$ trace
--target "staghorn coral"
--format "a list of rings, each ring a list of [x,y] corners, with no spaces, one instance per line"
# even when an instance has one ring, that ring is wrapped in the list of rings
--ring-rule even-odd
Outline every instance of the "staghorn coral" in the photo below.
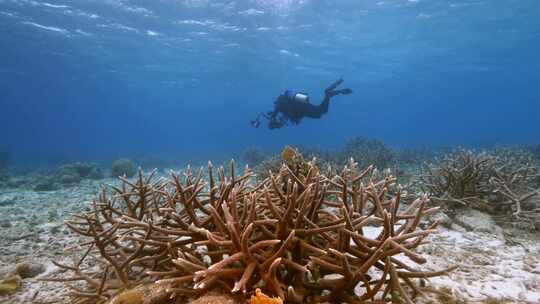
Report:
[[[339,173],[339,169],[343,168],[346,163],[339,163],[341,155],[337,152],[329,150],[326,150],[318,147],[300,146],[299,151],[305,159],[311,160],[315,160],[319,167],[322,168],[323,172],[328,175],[335,175]]]
[[[232,162],[229,176],[225,176],[223,166],[216,172],[210,162],[208,168],[208,180],[204,182],[202,169],[195,174],[190,168],[182,175],[172,172],[170,179],[154,178],[154,172],[146,176],[140,171],[137,180],[122,179],[121,187],[112,187],[113,195],[104,189],[92,204],[92,211],[77,215],[65,224],[82,238],[78,255],[72,265],[54,264],[69,273],[68,277],[46,279],[68,283],[75,303],[103,303],[133,287],[155,282],[159,292],[146,295],[145,302],[157,304],[172,299],[203,294],[215,288],[223,288],[232,292],[249,295],[258,288],[289,303],[386,301],[411,303],[420,290],[412,280],[442,275],[453,269],[425,273],[396,256],[402,255],[418,265],[427,262],[414,249],[427,242],[425,238],[436,230],[437,222],[425,230],[417,225],[424,216],[434,213],[438,208],[427,208],[428,198],[424,195],[400,212],[400,193],[391,196],[387,190],[396,180],[391,176],[378,180],[372,166],[362,170],[351,160],[340,174],[332,177],[324,176],[311,162],[293,167],[285,165],[276,173],[257,183],[252,182],[253,173],[247,169],[241,176],[236,175]],[[283,159],[291,160],[298,155],[286,149]],[[368,227],[376,232],[376,237],[367,236]]]
[[[259,181],[262,181],[268,178],[272,173],[279,172],[284,164],[288,166],[293,170],[297,171],[299,170],[304,172],[308,165],[303,156],[298,149],[290,146],[286,146],[281,152],[279,156],[273,156],[265,160],[260,164],[256,166],[254,170]]]
[[[476,206],[481,203],[487,205],[488,203],[482,199],[492,193],[489,183],[490,173],[490,169],[493,165],[493,160],[487,153],[474,153],[473,151],[461,150],[455,153],[446,155],[436,163],[426,164],[421,179],[424,189],[432,194],[431,200],[439,204],[456,204],[465,206],[468,205]]]
[[[364,137],[357,136],[350,139],[346,142],[343,148],[336,151],[325,150],[315,147],[303,147],[299,148],[288,146],[283,151],[289,150],[294,152],[295,157],[292,162],[301,163],[306,163],[309,161],[317,165],[325,175],[335,175],[339,173],[343,166],[347,165],[351,157],[362,167],[373,165],[377,168],[382,169],[391,168],[395,171],[397,155],[391,148],[387,146],[381,141]],[[255,173],[263,179],[268,177],[268,171],[278,172],[283,162],[290,164],[292,160],[286,160],[282,151],[280,155],[274,155],[263,160],[254,169]]]
[[[494,214],[511,216],[520,220],[524,220],[538,226],[540,222],[540,215],[537,203],[531,199],[538,197],[540,189],[535,189],[535,184],[539,174],[539,169],[530,154],[521,150],[499,149],[489,152],[476,152],[468,150],[461,150],[445,156],[435,164],[425,164],[424,172],[420,179],[424,189],[432,194],[431,200],[438,204],[445,206],[448,210],[466,206],[482,210]]]
[[[311,152],[305,153],[294,147],[290,146],[286,146],[281,152],[279,156],[275,155],[266,159],[253,169],[257,178],[257,180],[262,181],[269,177],[271,172],[279,172],[284,164],[293,170],[300,170],[299,173],[304,172],[312,164],[316,166],[316,168],[322,170],[322,173],[329,175],[335,175],[337,172],[337,166],[330,162],[320,159]],[[309,162],[305,159],[312,159]]]
[[[282,160],[280,155],[274,155],[267,158],[261,162],[261,163],[254,167],[253,171],[258,181],[262,181],[269,177],[269,172],[279,172],[280,169],[283,163],[283,160]]]

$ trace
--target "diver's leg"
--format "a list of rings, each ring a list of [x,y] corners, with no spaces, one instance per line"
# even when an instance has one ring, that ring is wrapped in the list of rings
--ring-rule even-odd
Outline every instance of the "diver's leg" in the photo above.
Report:
[[[342,94],[345,95],[352,94],[353,91],[349,88],[344,89],[331,91],[331,97]]]
[[[325,96],[322,102],[317,106],[310,104],[302,104],[303,108],[301,112],[305,117],[314,118],[319,118],[328,112],[329,104],[331,98],[337,95],[344,94],[351,94],[353,90],[349,89],[335,90],[343,81],[342,77],[325,89]]]
[[[348,89],[336,90],[328,90],[328,88],[325,92],[325,96],[322,102],[318,106],[310,105],[312,104],[307,104],[308,108],[304,112],[304,116],[312,118],[320,118],[322,115],[327,113],[328,111],[330,100],[333,97],[337,95],[344,94],[344,95],[351,94],[353,90],[346,88]]]
[[[322,102],[318,105],[306,104],[305,108],[302,112],[304,117],[315,118],[321,118],[322,115],[327,113],[328,112],[329,104],[331,96],[327,94],[326,93],[325,97]]]
[[[319,111],[320,115],[319,117],[328,112],[329,104],[331,96],[327,95],[325,95],[325,97],[321,103],[317,108],[318,108],[318,113]]]

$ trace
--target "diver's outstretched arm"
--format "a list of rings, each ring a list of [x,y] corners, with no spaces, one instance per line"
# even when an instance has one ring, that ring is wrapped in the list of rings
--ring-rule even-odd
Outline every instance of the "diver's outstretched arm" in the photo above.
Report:
[[[260,124],[260,118],[264,118],[268,120],[268,128],[271,129],[275,129],[283,127],[287,122],[287,119],[278,115],[280,113],[277,111],[268,111],[270,112],[263,113],[259,113],[255,119],[251,121],[251,125],[256,128],[258,128]]]
[[[264,113],[262,112],[257,115],[255,119],[251,120],[250,122],[253,127],[258,128],[260,124],[261,117],[266,119],[270,121],[275,120],[275,115],[276,117],[277,113],[276,111],[271,111]]]
[[[271,115],[271,119],[269,119],[268,128],[272,130],[273,129],[278,129],[286,125],[288,120],[287,117],[278,115],[277,116],[277,112],[276,115],[272,116]]]

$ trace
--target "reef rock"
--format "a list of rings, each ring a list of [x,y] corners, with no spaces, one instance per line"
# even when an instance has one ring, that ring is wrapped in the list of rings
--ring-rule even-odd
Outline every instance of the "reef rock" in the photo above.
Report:
[[[75,163],[71,164],[65,165],[58,168],[54,175],[55,180],[63,184],[68,184],[77,183],[84,179],[100,179],[104,177],[102,170],[94,164],[84,163]]]
[[[7,219],[0,219],[0,227],[4,228],[8,228],[12,227],[12,226],[11,222]]]
[[[18,264],[17,263],[15,271],[22,278],[32,278],[44,272],[46,267],[42,264],[29,262],[22,262]]]
[[[496,224],[494,220],[489,214],[473,209],[462,209],[457,212],[454,218],[457,223],[467,229],[472,231],[489,233],[497,235],[502,236],[503,234],[502,228]]]
[[[34,185],[33,190],[38,192],[47,191],[54,191],[58,189],[58,187],[55,183],[51,178],[50,178],[47,177],[40,180]]]
[[[129,178],[134,176],[136,172],[136,168],[134,163],[130,159],[124,158],[123,158],[115,160],[112,164],[112,169],[111,174],[113,177],[124,176],[124,175],[128,177]]]
[[[24,186],[28,184],[29,180],[27,178],[21,177],[11,177],[6,181],[6,185],[11,188],[19,188]]]
[[[52,174],[37,181],[34,185],[34,191],[51,191],[58,190],[63,185],[70,185],[77,184],[84,179],[100,179],[104,177],[102,170],[94,164],[82,163],[74,163],[61,166]]]
[[[16,202],[15,198],[13,197],[3,197],[5,198],[0,198],[0,207],[5,206],[10,206],[15,204]]]
[[[429,221],[430,223],[439,222],[441,226],[446,227],[444,228],[449,228],[452,226],[453,222],[451,218],[443,212],[439,212],[434,214],[429,217]]]

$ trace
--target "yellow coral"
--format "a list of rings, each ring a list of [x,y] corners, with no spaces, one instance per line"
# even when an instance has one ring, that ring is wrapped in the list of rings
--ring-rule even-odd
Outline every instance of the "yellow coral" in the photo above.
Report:
[[[0,281],[0,295],[6,295],[14,292],[18,290],[21,285],[21,280],[20,276],[16,275],[11,277],[10,277]]]
[[[283,161],[288,162],[292,162],[296,158],[298,153],[295,149],[290,146],[286,146],[282,151],[281,156]]]
[[[142,304],[144,301],[144,292],[138,289],[132,289],[123,292],[114,297],[110,302],[110,304]]]
[[[272,298],[264,294],[260,289],[256,289],[256,293],[254,297],[253,295],[250,300],[250,304],[283,304],[283,300],[280,298]]]
[[[312,174],[316,175],[319,174],[319,168],[313,164],[309,162],[305,161],[301,153],[297,149],[290,146],[286,146],[282,151],[281,156],[282,160],[286,163],[289,168],[294,171],[298,178],[303,181],[310,170],[313,170]]]

